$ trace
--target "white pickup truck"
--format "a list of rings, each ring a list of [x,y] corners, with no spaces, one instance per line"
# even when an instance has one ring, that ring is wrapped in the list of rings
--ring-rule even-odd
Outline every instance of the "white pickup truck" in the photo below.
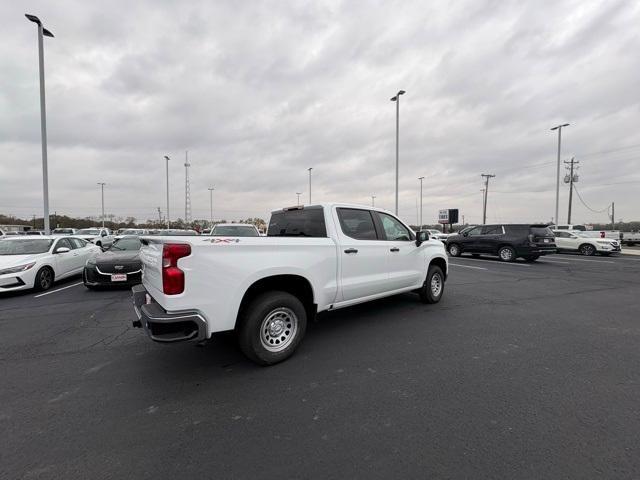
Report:
[[[251,360],[263,365],[275,364],[289,357],[303,338],[308,320],[320,313],[405,292],[416,292],[424,303],[437,303],[442,297],[448,270],[447,256],[442,242],[431,239],[426,231],[414,233],[406,224],[389,212],[372,207],[344,204],[323,204],[312,206],[286,208],[272,212],[267,237],[143,237],[140,255],[143,265],[143,284],[132,288],[135,313],[134,326],[144,328],[151,339],[159,342],[206,341],[216,332],[236,330],[241,349]]]

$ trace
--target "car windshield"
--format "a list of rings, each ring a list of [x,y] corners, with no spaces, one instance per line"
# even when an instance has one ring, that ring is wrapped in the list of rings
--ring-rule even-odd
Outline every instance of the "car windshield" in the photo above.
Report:
[[[27,238],[23,239],[9,240],[0,242],[0,255],[19,255],[38,254],[47,252],[50,248],[53,240],[49,239],[36,239]]]
[[[113,243],[109,250],[120,251],[136,251],[140,249],[141,244],[138,238],[125,238],[117,240]]]
[[[142,234],[143,232],[142,230],[130,229],[129,229],[121,232],[121,235],[133,235]]]
[[[252,226],[248,225],[246,226],[218,226],[214,227],[212,234],[214,236],[225,236],[248,237],[255,237],[259,236],[257,230]]]
[[[100,231],[96,229],[80,229],[82,230],[78,230],[77,233],[79,235],[100,235]]]

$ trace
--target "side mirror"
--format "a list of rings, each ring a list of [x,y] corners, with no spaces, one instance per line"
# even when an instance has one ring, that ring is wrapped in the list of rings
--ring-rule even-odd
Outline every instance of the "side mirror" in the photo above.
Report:
[[[107,234],[104,230],[103,232],[102,230],[101,235],[103,237],[107,236]]]
[[[429,240],[429,233],[426,231],[418,231],[416,234],[416,238],[415,243],[417,247],[418,247],[423,243]]]
[[[71,250],[67,247],[60,247],[56,249],[55,253],[58,254],[67,253]]]
[[[468,232],[464,232],[463,231],[462,236],[467,237],[468,236]]]

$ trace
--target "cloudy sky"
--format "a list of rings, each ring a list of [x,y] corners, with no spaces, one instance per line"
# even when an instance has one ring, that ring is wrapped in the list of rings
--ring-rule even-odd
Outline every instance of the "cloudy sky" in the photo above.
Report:
[[[313,167],[313,200],[370,203],[394,209],[395,105],[388,100],[399,88],[408,91],[401,99],[400,132],[400,216],[415,222],[420,176],[424,176],[424,220],[436,221],[439,208],[460,208],[468,223],[481,221],[481,173],[492,173],[488,209],[488,221],[548,221],[554,215],[557,135],[548,129],[559,123],[572,123],[563,132],[562,159],[575,155],[580,164],[578,190],[588,206],[599,211],[615,200],[617,219],[640,220],[640,2],[629,1],[482,1],[454,2],[296,1],[248,2],[80,1],[2,2],[0,15],[0,213],[26,217],[42,213],[42,193],[36,27],[23,17],[26,12],[38,15],[56,38],[45,38],[51,210],[82,217],[100,214],[99,182],[105,182],[106,212],[143,220],[156,217],[158,205],[165,211],[165,155],[170,155],[171,217],[184,216],[184,154],[190,151],[193,217],[209,218],[209,186],[214,186],[214,217],[228,220],[256,216],[267,218],[270,210],[295,203],[297,191],[308,201],[307,168]],[[593,213],[576,199],[573,222],[606,221],[607,212]],[[568,187],[561,185],[561,220],[566,220]]]

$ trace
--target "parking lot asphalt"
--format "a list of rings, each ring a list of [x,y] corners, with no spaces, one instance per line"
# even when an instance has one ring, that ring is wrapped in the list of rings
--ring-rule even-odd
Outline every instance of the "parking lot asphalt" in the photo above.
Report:
[[[240,355],[232,335],[222,334],[205,347],[154,344],[130,324],[133,313],[128,291],[88,291],[75,279],[56,286],[47,296],[28,293],[0,297],[0,478],[342,478],[640,478],[640,327],[639,316],[640,258],[554,255],[532,264],[465,257],[452,258],[444,299],[438,305],[424,305],[408,294],[318,316],[295,356],[271,368],[257,367]]]

